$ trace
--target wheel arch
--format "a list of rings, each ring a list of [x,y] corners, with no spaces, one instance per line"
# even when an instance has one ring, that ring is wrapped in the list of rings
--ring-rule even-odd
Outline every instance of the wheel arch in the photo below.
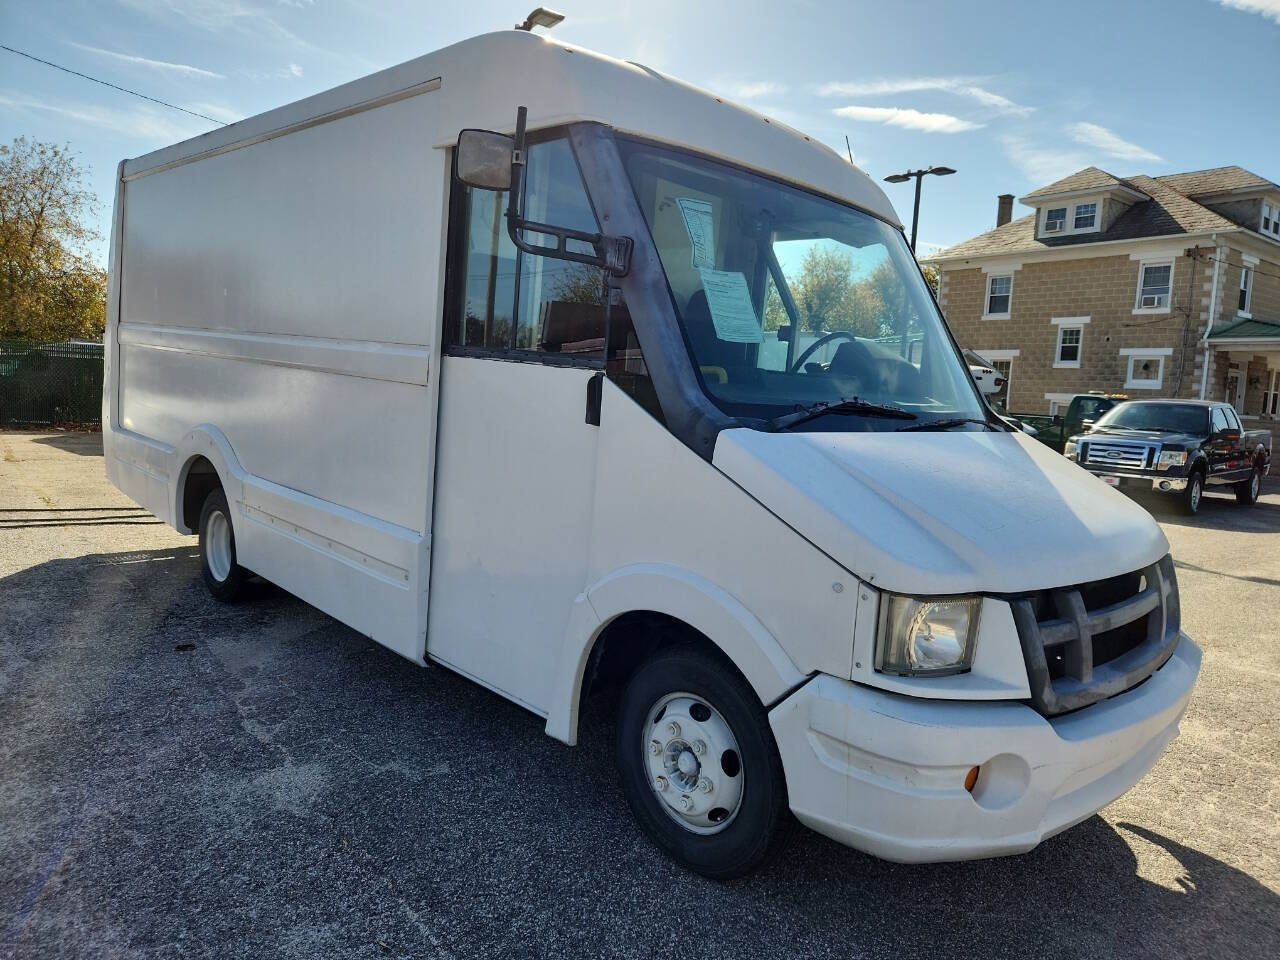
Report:
[[[200,510],[209,492],[216,487],[222,488],[230,504],[242,498],[242,471],[229,443],[221,431],[212,425],[202,424],[187,433],[175,448],[175,460],[181,464],[171,495],[171,514],[174,526],[180,533],[191,534],[197,532]]]
[[[687,570],[658,564],[644,564],[623,568],[597,582],[578,598],[557,666],[547,718],[546,733],[571,745],[576,743],[580,710],[593,682],[622,680],[653,651],[673,642],[692,642],[721,656],[744,678],[765,706],[771,704],[806,678],[773,636],[749,610],[727,591]]]

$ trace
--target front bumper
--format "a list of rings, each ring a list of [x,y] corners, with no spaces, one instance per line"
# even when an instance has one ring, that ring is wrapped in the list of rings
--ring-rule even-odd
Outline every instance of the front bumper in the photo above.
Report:
[[[792,812],[806,825],[842,843],[893,861],[912,862],[963,860],[1027,852],[1044,839],[1083,820],[1130,789],[1153,766],[1178,731],[1202,657],[1196,644],[1183,634],[1171,658],[1146,681],[1118,696],[1051,720],[1018,702],[933,701],[893,694],[824,675],[817,676],[770,712],[770,721],[784,764]],[[972,793],[964,788],[965,775],[974,766],[981,768]]]
[[[1089,466],[1088,472],[1121,489],[1149,489],[1156,492],[1180,492],[1186,489],[1188,481],[1187,476],[1172,476],[1165,473],[1125,473],[1094,469]]]

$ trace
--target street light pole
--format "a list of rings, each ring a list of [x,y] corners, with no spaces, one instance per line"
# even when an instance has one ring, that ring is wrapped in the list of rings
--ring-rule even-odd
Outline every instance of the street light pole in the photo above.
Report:
[[[953,174],[957,172],[952,168],[943,166],[933,166],[918,170],[909,170],[903,173],[895,174],[884,177],[885,182],[894,183],[902,183],[915,178],[915,191],[911,233],[910,240],[910,249],[914,253],[916,249],[916,244],[921,193],[921,186],[923,176],[932,174],[942,176]]]

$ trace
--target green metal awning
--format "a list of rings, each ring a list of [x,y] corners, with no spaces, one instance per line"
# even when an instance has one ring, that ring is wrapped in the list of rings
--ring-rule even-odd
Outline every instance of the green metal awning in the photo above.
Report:
[[[1216,326],[1210,330],[1207,338],[1209,342],[1229,343],[1233,341],[1261,341],[1274,340],[1280,345],[1280,321],[1256,317],[1250,318],[1237,317],[1227,322]]]

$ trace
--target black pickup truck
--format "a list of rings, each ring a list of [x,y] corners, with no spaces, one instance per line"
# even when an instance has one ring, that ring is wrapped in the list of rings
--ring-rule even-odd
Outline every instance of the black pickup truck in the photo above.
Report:
[[[1074,396],[1062,407],[1061,412],[1049,415],[1015,413],[1007,415],[1020,423],[1033,428],[1037,439],[1059,453],[1063,452],[1066,441],[1086,428],[1104,413],[1126,399],[1125,395],[1093,392]]]
[[[1258,499],[1261,481],[1270,470],[1272,441],[1270,430],[1244,430],[1232,405],[1224,403],[1184,400],[1146,400],[1122,402],[1099,417],[1088,431],[1072,437],[1066,442],[1063,454],[1108,483],[1126,490],[1142,489],[1178,494],[1187,513],[1196,514],[1206,485],[1231,485],[1240,504],[1251,505]]]

